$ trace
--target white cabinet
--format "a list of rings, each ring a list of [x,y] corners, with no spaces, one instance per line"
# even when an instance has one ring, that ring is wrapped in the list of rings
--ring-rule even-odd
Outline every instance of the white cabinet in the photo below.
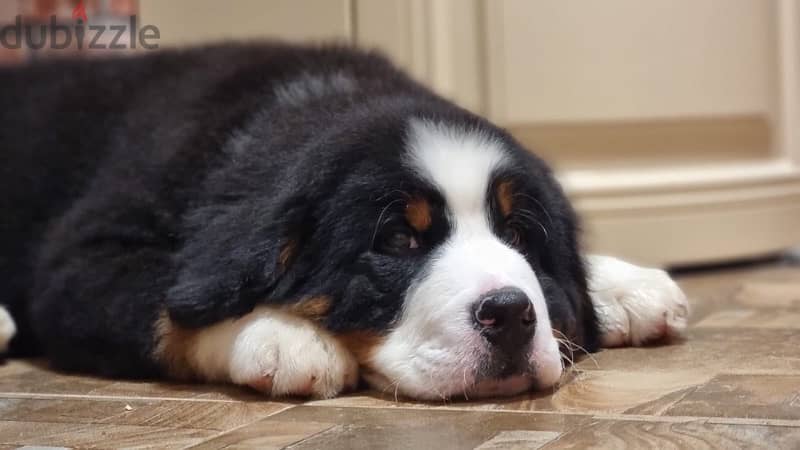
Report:
[[[768,114],[773,105],[776,67],[775,2],[744,0],[608,0],[597,2],[570,0],[506,0],[486,2],[486,29],[492,48],[487,54],[491,116],[508,123],[532,123],[600,121],[619,122],[726,116],[746,116]]]

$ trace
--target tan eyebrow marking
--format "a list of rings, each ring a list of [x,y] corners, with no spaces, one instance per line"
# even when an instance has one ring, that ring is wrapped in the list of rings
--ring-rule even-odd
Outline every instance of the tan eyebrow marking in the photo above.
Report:
[[[405,212],[405,215],[408,222],[413,228],[419,232],[423,232],[429,229],[432,223],[431,210],[429,202],[423,198],[414,198],[408,202]]]
[[[286,270],[292,261],[296,250],[297,244],[295,239],[289,239],[283,247],[280,252],[278,258],[279,270],[282,272],[286,271]]]
[[[513,187],[511,181],[504,181],[499,183],[496,189],[496,195],[499,206],[503,217],[508,217],[512,211],[513,203]]]

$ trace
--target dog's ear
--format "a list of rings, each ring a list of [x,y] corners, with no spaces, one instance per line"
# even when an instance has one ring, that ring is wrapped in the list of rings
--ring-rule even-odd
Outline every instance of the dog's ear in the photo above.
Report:
[[[275,213],[257,205],[240,204],[221,208],[202,208],[187,219],[189,226],[189,236],[181,250],[176,255],[177,276],[173,286],[167,291],[166,306],[171,319],[182,326],[191,327],[207,326],[225,319],[241,316],[251,311],[256,304],[265,300],[287,269],[301,244],[292,226],[302,220],[302,213],[299,208],[282,211],[277,219]]]

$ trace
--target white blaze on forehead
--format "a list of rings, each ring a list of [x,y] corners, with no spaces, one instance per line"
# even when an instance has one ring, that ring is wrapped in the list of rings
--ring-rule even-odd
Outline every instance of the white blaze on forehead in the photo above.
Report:
[[[492,173],[506,163],[506,156],[499,141],[479,131],[465,130],[420,120],[412,120],[409,125],[409,164],[422,176],[439,188],[444,196],[450,211],[453,215],[486,214],[486,200]]]

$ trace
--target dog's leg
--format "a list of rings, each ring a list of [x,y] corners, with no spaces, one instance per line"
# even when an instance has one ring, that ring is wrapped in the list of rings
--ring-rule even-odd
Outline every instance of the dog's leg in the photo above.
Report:
[[[589,255],[586,259],[588,267],[590,293],[600,326],[601,342],[604,347],[612,347],[630,345],[638,346],[654,341],[679,337],[683,334],[686,328],[689,314],[689,304],[683,292],[665,271],[636,266],[612,257]]]
[[[164,316],[159,320],[157,335],[156,357],[167,365],[172,376],[198,378],[209,381],[228,382],[248,386],[274,396],[297,395],[325,398],[333,397],[344,390],[354,388],[358,380],[358,366],[353,356],[332,336],[309,321],[272,308],[260,307],[240,318],[225,320],[209,327],[196,330],[181,329]]]

